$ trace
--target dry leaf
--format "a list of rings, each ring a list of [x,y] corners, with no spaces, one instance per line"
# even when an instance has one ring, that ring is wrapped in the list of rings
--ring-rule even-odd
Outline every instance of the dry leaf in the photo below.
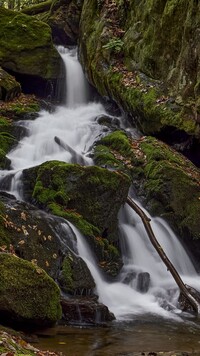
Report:
[[[18,245],[22,245],[26,242],[24,240],[20,240],[18,243]]]
[[[26,220],[26,216],[25,212],[21,212],[21,217],[25,222]]]

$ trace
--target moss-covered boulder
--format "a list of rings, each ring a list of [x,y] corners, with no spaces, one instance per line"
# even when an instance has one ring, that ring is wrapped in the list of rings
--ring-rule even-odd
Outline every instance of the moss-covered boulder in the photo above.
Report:
[[[51,35],[51,28],[46,24],[30,17],[30,16],[16,12],[0,7],[0,45],[1,49],[0,56],[0,65],[5,69],[10,70],[15,73],[36,76],[45,80],[52,80],[61,77],[61,71],[62,61],[59,55],[53,45]]]
[[[103,96],[108,96],[116,101],[124,111],[130,114],[135,124],[146,134],[150,135],[165,132],[166,128],[175,129],[200,139],[200,129],[199,125],[200,115],[198,90],[199,76],[200,71],[198,58],[199,54],[198,26],[199,20],[199,2],[175,1],[149,1],[143,0],[139,2],[129,1],[112,1],[112,5],[108,1],[86,0],[83,6],[80,25],[80,48],[79,52],[81,61],[90,81]],[[170,29],[166,37],[166,28]]]
[[[7,101],[12,99],[20,94],[21,90],[20,84],[16,81],[14,77],[10,75],[0,67],[0,100],[2,100]]]
[[[29,262],[16,257],[10,254],[4,253],[0,253],[0,308],[1,322],[19,323],[23,323],[23,326],[27,325],[32,326],[42,326],[51,325],[61,318],[60,294],[58,286],[55,283],[43,270]]]
[[[23,171],[24,194],[26,198],[33,201],[43,207],[47,208],[56,215],[61,216],[70,221],[86,236],[103,267],[110,272],[115,270],[115,273],[121,266],[120,259],[120,255],[118,250],[119,242],[117,223],[117,215],[120,208],[126,199],[130,182],[128,176],[116,171],[112,172],[106,169],[91,166],[87,167],[55,161],[45,163],[40,166],[28,169]]]
[[[165,144],[152,137],[144,137],[135,140],[127,137],[124,132],[115,132],[107,136],[97,143],[94,152],[94,159],[97,164],[107,164],[118,167],[130,175],[139,195],[152,214],[162,217],[167,220],[176,231],[184,238],[190,240],[200,239],[200,221],[198,217],[200,209],[200,172],[192,163],[183,156]],[[124,144],[120,146],[120,139]],[[118,137],[118,145],[115,138]]]
[[[1,192],[0,197],[1,202],[0,237],[0,251],[9,252],[11,251],[19,257],[32,262],[37,266],[45,270],[53,279],[58,281],[59,285],[64,292],[73,295],[92,295],[95,284],[90,272],[85,262],[78,255],[76,237],[71,228],[64,219],[46,213],[40,210],[28,203],[18,201],[13,197]]]

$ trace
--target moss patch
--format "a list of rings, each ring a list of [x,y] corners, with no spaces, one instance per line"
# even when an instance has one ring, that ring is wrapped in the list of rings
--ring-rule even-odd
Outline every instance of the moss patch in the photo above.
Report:
[[[53,46],[51,36],[51,28],[46,24],[30,17],[30,16],[16,12],[0,7],[0,43],[1,47],[0,58],[0,63],[3,68],[12,70],[14,72],[23,73],[25,74],[36,75],[43,78],[48,79],[58,78],[60,76],[61,60],[56,50]]]
[[[18,258],[12,255],[4,253],[0,253],[0,277],[1,281],[0,286],[0,308],[1,320],[9,320],[15,323],[20,322],[27,323],[33,325],[49,325],[54,323],[61,317],[60,296],[59,289],[53,280],[41,269],[29,262]]]

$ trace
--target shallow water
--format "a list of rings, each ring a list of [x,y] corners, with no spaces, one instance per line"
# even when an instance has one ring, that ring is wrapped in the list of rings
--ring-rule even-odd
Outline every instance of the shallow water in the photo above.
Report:
[[[200,324],[195,324],[192,322],[184,323],[176,323],[172,321],[161,320],[157,319],[153,320],[152,315],[145,319],[133,321],[129,323],[125,323],[113,322],[111,327],[100,328],[80,327],[60,326],[50,331],[55,335],[39,337],[39,343],[35,346],[45,349],[62,352],[66,355],[74,356],[77,355],[89,356],[130,355],[134,352],[138,352],[174,351],[198,352],[200,356]]]

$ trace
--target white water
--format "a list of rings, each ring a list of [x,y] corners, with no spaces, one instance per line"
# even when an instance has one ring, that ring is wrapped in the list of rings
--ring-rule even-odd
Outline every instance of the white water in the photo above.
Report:
[[[27,121],[23,123],[29,131],[28,136],[22,139],[17,147],[8,154],[13,170],[1,172],[1,176],[5,177],[9,174],[14,174],[10,190],[17,198],[21,198],[20,177],[23,169],[37,165],[50,160],[58,160],[68,162],[78,161],[80,157],[84,160],[84,164],[92,164],[92,159],[88,156],[88,152],[93,142],[102,133],[102,127],[96,122],[96,117],[102,114],[106,114],[104,107],[98,103],[87,103],[87,88],[81,68],[76,58],[76,53],[62,49],[62,56],[66,66],[67,74],[67,106],[59,106],[53,114],[42,110],[40,115],[35,121]],[[106,282],[98,269],[90,251],[77,229],[73,227],[77,236],[79,253],[86,261],[95,280],[100,301],[107,305],[118,319],[132,318],[136,315],[148,313],[159,315],[168,318],[178,318],[177,314],[179,312],[176,306],[178,294],[176,286],[171,276],[150,243],[139,218],[129,207],[125,207],[120,214],[120,231],[125,244],[124,255],[124,266],[118,281],[114,283]],[[183,278],[184,282],[200,289],[200,283],[196,272],[188,256],[172,231],[163,220],[157,218],[152,220],[152,226],[158,239],[168,256]],[[150,285],[147,293],[142,293],[137,290],[137,277],[139,272],[150,272]],[[55,142],[55,136],[72,148],[76,154],[70,153]],[[125,277],[131,273],[135,273],[136,277],[127,284],[122,283]],[[172,306],[174,310],[168,311],[163,308],[163,304]]]

